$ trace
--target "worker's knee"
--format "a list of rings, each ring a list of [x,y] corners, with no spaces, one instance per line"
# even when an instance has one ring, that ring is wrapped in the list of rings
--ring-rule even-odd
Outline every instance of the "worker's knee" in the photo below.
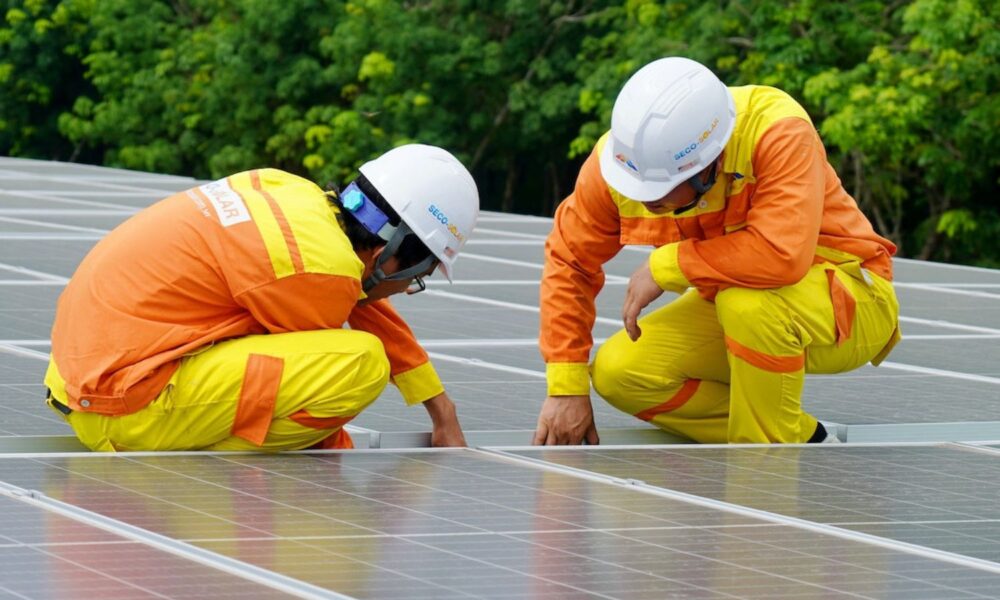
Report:
[[[357,413],[377,399],[389,381],[390,365],[382,342],[375,336],[367,332],[355,330],[335,330],[310,336],[310,352],[296,359],[294,383],[285,381],[295,388],[289,390],[289,397],[308,398],[306,407],[334,414]]]
[[[629,353],[621,352],[618,346],[621,342],[618,336],[613,336],[598,351],[591,366],[591,378],[594,389],[600,397],[619,410],[626,410],[624,406],[632,367],[631,362],[627,357]]]
[[[359,361],[352,386],[356,390],[359,401],[363,403],[362,408],[372,402],[378,397],[389,382],[390,374],[390,364],[382,342],[379,338],[366,332],[358,331],[351,331],[357,338],[355,349],[357,360]]]

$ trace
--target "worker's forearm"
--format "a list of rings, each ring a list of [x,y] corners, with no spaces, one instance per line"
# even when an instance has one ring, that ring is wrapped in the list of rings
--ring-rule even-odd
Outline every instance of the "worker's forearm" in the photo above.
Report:
[[[432,421],[436,426],[456,419],[456,411],[455,406],[445,392],[423,402],[423,405],[427,411]]]
[[[463,447],[467,445],[459,422],[454,404],[444,392],[423,403],[433,423],[433,430],[431,436],[431,445],[435,447]]]

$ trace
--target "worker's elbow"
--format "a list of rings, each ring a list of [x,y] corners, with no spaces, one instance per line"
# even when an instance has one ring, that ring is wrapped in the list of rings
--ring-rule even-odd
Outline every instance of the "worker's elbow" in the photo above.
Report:
[[[783,287],[795,284],[802,280],[808,272],[812,264],[812,256],[802,255],[788,255],[781,260],[779,269],[775,272],[776,280],[776,287]]]
[[[757,260],[759,278],[755,287],[768,288],[779,288],[795,284],[805,277],[813,261],[812,253],[801,251],[797,252],[785,247],[777,246],[771,246],[767,252],[759,254]]]

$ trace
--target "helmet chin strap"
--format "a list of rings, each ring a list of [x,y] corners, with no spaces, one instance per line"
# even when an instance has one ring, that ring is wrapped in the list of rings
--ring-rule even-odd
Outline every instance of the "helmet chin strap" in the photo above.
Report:
[[[381,267],[395,255],[404,239],[408,235],[415,235],[406,223],[401,221],[394,233],[385,246],[375,263],[371,274],[363,283],[363,291],[366,293],[383,281],[405,281],[427,272],[433,267],[437,259],[433,254],[417,264],[387,276]]]
[[[708,181],[704,182],[701,179],[701,172],[700,172],[685,182],[695,190],[695,195],[691,202],[682,207],[678,208],[673,211],[673,215],[679,215],[695,207],[703,195],[708,192],[715,183],[717,179],[717,170],[718,160],[713,162],[709,172]]]

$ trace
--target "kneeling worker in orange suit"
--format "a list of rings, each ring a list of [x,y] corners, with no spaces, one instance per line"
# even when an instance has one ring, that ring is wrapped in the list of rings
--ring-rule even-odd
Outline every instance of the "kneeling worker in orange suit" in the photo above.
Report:
[[[671,57],[651,62],[630,78],[615,101],[611,130],[600,139],[581,171],[574,191],[560,206],[546,244],[546,263],[542,282],[540,347],[547,366],[548,395],[541,409],[534,440],[535,444],[599,443],[589,396],[590,384],[611,405],[665,430],[704,443],[792,443],[836,441],[836,437],[800,406],[805,373],[839,373],[882,360],[898,340],[898,305],[891,281],[894,244],[879,236],[843,187],[805,110],[785,92],[766,86],[725,87],[709,69],[690,59]],[[657,247],[629,280],[622,312],[625,329],[608,339],[589,366],[596,296],[604,283],[603,265],[628,244]],[[682,296],[639,320],[639,313],[666,290]]]
[[[391,379],[409,404],[423,403],[431,418],[435,446],[466,444],[455,410],[427,356],[387,298],[394,293],[420,291],[436,267],[450,280],[452,265],[479,217],[478,191],[472,177],[457,159],[440,148],[414,144],[396,148],[361,166],[359,177],[340,194],[326,193],[307,180],[272,168],[245,172],[171,196],[138,213],[102,239],[84,259],[59,299],[52,335],[52,356],[45,379],[49,405],[63,414],[82,442],[92,450],[281,450],[352,447],[342,427],[376,399]]]

